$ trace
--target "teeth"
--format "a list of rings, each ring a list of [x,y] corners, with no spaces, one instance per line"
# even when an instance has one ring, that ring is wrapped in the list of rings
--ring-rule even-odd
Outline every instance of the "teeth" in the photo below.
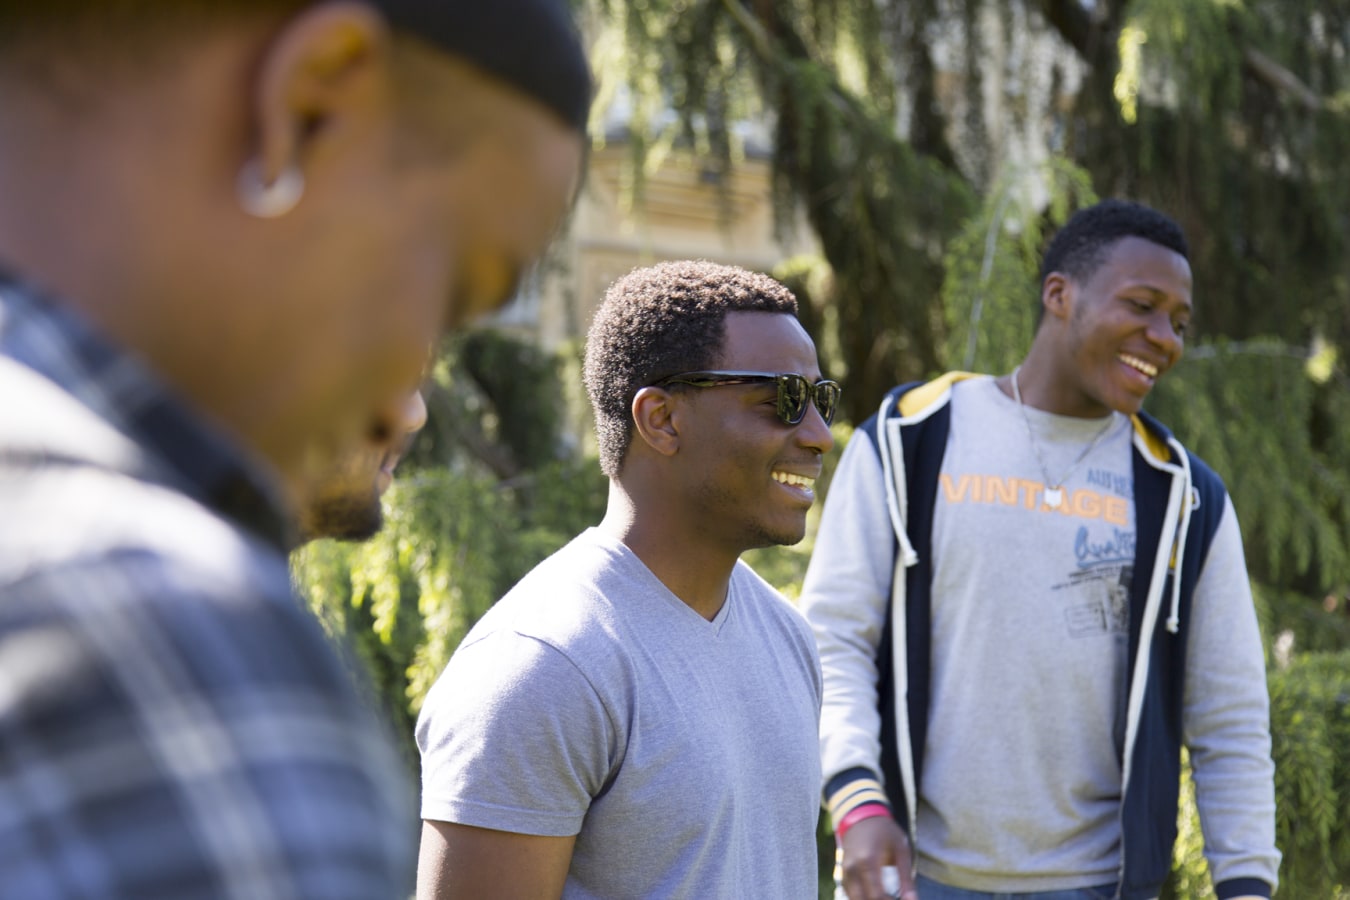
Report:
[[[1119,354],[1118,358],[1122,361],[1151,378],[1156,378],[1158,374],[1158,368],[1143,360],[1127,354]]]
[[[781,472],[774,472],[773,475],[774,480],[786,485],[808,489],[813,487],[815,479],[809,477]]]

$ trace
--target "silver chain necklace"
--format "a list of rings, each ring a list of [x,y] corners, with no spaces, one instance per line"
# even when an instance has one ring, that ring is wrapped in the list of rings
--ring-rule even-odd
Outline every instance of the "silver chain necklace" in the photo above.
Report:
[[[1051,508],[1059,508],[1064,502],[1063,485],[1078,467],[1113,427],[1116,423],[1114,413],[1102,428],[1092,439],[1060,478],[1052,481],[1040,447],[1035,437],[1033,428],[1022,401],[1018,381],[1020,365],[1013,370],[1011,377],[1013,396],[1027,430],[1029,441],[1045,482],[1044,495],[1044,503]]]

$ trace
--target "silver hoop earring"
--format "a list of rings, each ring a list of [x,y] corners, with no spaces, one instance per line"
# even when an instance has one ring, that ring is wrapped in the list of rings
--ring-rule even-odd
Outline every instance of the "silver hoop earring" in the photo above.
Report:
[[[258,218],[271,219],[286,215],[298,205],[303,196],[305,187],[304,176],[296,164],[288,164],[271,184],[264,183],[259,160],[254,159],[247,162],[239,172],[236,184],[238,202],[245,212]]]

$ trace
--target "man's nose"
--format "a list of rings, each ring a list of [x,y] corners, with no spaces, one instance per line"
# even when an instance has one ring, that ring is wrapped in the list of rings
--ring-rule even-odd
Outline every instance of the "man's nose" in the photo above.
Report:
[[[403,419],[406,433],[415,433],[424,427],[427,421],[427,409],[425,401],[420,390],[414,390],[405,404]]]

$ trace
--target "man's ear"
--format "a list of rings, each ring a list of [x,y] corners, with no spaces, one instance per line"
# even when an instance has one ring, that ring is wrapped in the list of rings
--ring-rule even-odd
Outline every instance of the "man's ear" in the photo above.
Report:
[[[388,25],[371,6],[356,1],[318,4],[292,18],[270,40],[261,59],[251,115],[255,132],[251,150],[265,185],[270,184],[288,167],[304,168],[306,161],[323,151],[326,142],[349,135],[371,118],[386,115],[392,92],[392,38]]]
[[[1043,281],[1041,293],[1041,301],[1046,315],[1066,321],[1071,316],[1074,300],[1074,284],[1064,273],[1052,272]]]
[[[639,390],[635,396],[631,408],[637,437],[658,453],[665,456],[673,456],[679,449],[680,437],[675,414],[675,395],[661,388],[648,386]]]

